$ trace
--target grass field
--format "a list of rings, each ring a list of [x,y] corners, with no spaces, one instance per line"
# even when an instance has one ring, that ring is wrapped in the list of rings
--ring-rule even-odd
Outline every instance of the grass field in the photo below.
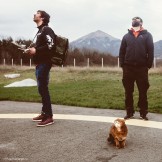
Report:
[[[105,68],[98,67],[88,68],[75,68],[71,67],[63,68],[55,68],[53,67],[50,74],[50,81],[49,88],[51,96],[52,103],[54,104],[71,105],[87,107],[110,109],[124,109],[124,90],[122,84],[122,73],[121,69],[105,67]],[[16,66],[12,67],[6,66],[0,66],[0,100],[24,101],[31,102],[41,102],[40,97],[37,91],[37,87],[4,88],[4,86],[11,83],[15,81],[20,81],[24,79],[30,78],[35,79],[35,69],[33,68]],[[162,92],[162,67],[157,69],[153,69],[149,71],[149,75],[150,87],[148,93],[149,108],[149,112],[162,113],[162,98],[161,100]],[[19,78],[11,79],[4,78],[4,74],[8,74],[11,73],[18,73],[21,75]],[[138,96],[137,87],[135,86],[134,98],[135,108],[137,104]]]

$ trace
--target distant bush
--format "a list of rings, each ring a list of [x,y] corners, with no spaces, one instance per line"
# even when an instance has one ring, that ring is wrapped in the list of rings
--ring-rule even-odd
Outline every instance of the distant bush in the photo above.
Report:
[[[96,51],[94,51],[86,49],[80,49],[77,48],[73,49],[69,49],[69,51],[67,59],[67,65],[73,65],[74,63],[74,59],[75,57],[76,66],[87,66],[88,62],[88,57],[89,59],[89,66],[94,66],[98,65],[101,66],[102,62],[102,58],[103,60],[103,65],[106,66],[117,66],[117,57],[115,57],[108,53],[103,53]]]
[[[20,59],[22,59],[24,64],[29,64],[29,59],[32,57],[28,55],[22,53],[22,51],[18,50],[18,48],[14,45],[12,43],[13,39],[10,37],[9,37],[1,40],[0,41],[0,61],[1,65],[3,63],[3,59],[5,59],[6,64],[11,64],[11,59],[15,60],[14,61],[14,64],[20,64]],[[24,40],[20,39],[15,42],[19,43],[24,44],[28,47],[31,42],[30,40]]]

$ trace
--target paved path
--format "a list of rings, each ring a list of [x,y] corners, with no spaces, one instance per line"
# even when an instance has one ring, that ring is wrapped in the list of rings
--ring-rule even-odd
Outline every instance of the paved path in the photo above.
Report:
[[[111,123],[116,119],[122,117],[115,117],[99,116],[95,116],[79,115],[63,114],[54,114],[55,118],[55,119],[68,120],[86,121],[101,122]],[[126,124],[129,125],[144,127],[155,128],[162,129],[162,122],[152,121],[147,121],[136,119],[130,119],[132,120],[128,120],[127,119]],[[0,114],[0,119],[31,119],[34,117],[32,116],[36,116],[39,114],[19,114],[15,113],[17,114]]]
[[[127,139],[127,144],[125,149],[116,149],[113,145],[107,144],[106,139],[108,135],[108,131],[113,122],[117,117],[121,118],[125,115],[125,111],[121,110],[99,109],[75,107],[69,106],[53,105],[53,109],[55,121],[53,125],[41,128],[36,127],[36,123],[30,120],[40,111],[41,104],[37,103],[14,102],[8,101],[0,101],[0,120],[1,124],[0,135],[0,161],[18,161],[41,162],[47,162],[45,161],[54,162],[97,162],[141,162],[145,161],[150,162],[162,162],[162,156],[161,152],[162,144],[162,115],[149,113],[149,121],[144,121],[139,119],[139,113],[135,113],[135,119],[127,120],[126,122],[129,131]]]

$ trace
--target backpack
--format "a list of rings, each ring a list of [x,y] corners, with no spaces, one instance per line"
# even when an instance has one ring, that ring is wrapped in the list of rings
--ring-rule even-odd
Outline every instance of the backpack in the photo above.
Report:
[[[52,64],[60,66],[64,65],[67,57],[68,52],[69,42],[67,38],[60,36],[59,36],[55,34],[55,38],[54,45],[51,50],[51,60]]]
[[[58,66],[63,66],[65,63],[67,57],[69,45],[69,42],[67,38],[60,36],[55,34],[53,30],[54,36],[54,44],[50,51],[51,59],[51,63]],[[42,31],[43,31],[46,26],[45,25],[42,29]]]

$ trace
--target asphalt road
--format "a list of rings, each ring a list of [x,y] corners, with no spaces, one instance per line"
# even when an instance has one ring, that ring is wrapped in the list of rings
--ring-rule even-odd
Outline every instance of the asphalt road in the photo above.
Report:
[[[128,135],[125,149],[118,149],[107,143],[106,139],[107,139],[109,129],[112,124],[113,120],[109,122],[93,121],[87,120],[93,116],[102,118],[106,117],[110,119],[118,117],[122,118],[125,114],[125,111],[121,110],[98,109],[92,108],[86,108],[57,105],[53,105],[54,118],[56,117],[54,124],[46,127],[36,127],[36,123],[31,120],[31,116],[40,112],[41,104],[39,103],[13,102],[9,101],[0,101],[0,162],[72,162],[162,162],[162,129],[148,124],[148,127],[140,126],[143,121],[139,119],[139,115],[138,111],[135,115],[136,120],[132,121],[133,125],[128,123]],[[162,115],[149,113],[148,118],[153,122],[162,125]],[[75,115],[79,119],[67,119],[63,117],[67,115]],[[3,115],[8,115],[11,114],[16,118],[3,118]],[[26,118],[16,117],[16,114],[26,114]],[[60,119],[58,114],[64,115]],[[84,116],[88,117],[86,119],[82,120]],[[144,121],[147,125],[148,121]],[[138,127],[135,123],[139,123]]]

